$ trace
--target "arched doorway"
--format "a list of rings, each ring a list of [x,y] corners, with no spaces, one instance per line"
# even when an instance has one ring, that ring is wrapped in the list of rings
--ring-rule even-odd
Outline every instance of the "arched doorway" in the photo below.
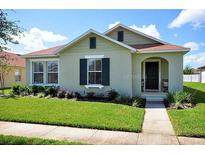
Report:
[[[168,90],[168,82],[169,74],[168,76],[169,68],[169,64],[167,60],[163,58],[159,57],[149,57],[142,61],[141,70],[142,68],[141,80],[142,78],[141,85],[142,86],[141,88],[143,92],[167,92]]]

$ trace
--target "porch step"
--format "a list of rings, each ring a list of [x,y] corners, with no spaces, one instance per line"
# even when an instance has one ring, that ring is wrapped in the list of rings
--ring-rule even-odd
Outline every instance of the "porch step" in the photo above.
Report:
[[[164,98],[159,96],[146,96],[146,101],[161,101],[159,102],[164,101]]]

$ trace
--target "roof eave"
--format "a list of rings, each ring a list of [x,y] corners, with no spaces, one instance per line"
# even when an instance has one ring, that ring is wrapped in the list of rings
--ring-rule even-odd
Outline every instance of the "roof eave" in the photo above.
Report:
[[[138,50],[138,53],[163,53],[176,52],[185,52],[186,53],[190,51],[190,49],[180,49],[176,50],[148,50],[144,51],[142,50]]]
[[[58,57],[58,55],[54,54],[56,55],[23,55],[20,57],[25,58],[39,58],[52,57]]]

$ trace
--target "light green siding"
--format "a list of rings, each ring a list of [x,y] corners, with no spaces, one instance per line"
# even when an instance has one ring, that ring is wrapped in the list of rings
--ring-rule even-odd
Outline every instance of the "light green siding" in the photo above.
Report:
[[[108,36],[116,40],[117,40],[117,35],[118,31],[124,31],[124,39],[123,43],[130,45],[139,44],[147,44],[158,43],[155,41],[150,39],[135,33],[129,31],[123,28],[120,27],[116,29],[115,30],[108,34]]]
[[[132,70],[131,53],[128,49],[124,48],[96,35],[93,34],[88,37],[84,39],[68,49],[65,49],[60,55],[60,86],[65,89],[71,91],[77,91],[82,93],[85,94],[90,91],[93,91],[99,93],[104,93],[109,90],[114,89],[121,93],[123,95],[127,95],[131,96],[132,94],[132,79],[131,81],[132,74]],[[88,55],[104,55],[105,58],[110,58],[110,86],[105,86],[105,87],[101,89],[97,88],[92,88],[88,89],[83,86],[79,84],[79,72],[80,74],[79,67],[79,63],[81,58],[86,58],[84,57]],[[89,49],[89,37],[93,37],[91,36],[95,36],[97,41],[97,45],[96,49]]]

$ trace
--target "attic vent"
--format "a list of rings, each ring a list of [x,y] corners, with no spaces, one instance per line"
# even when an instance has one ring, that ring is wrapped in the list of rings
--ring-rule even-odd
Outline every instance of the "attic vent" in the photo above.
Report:
[[[121,42],[124,40],[124,32],[122,31],[118,31],[118,36],[117,40]]]

